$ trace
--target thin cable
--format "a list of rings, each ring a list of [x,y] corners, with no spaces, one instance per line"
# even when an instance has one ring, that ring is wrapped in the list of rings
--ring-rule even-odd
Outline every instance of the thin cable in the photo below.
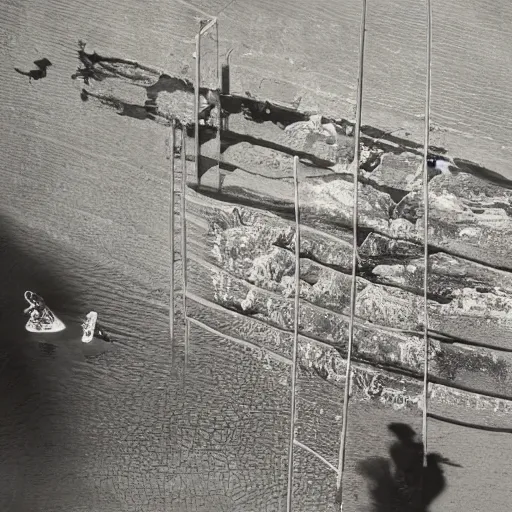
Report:
[[[215,27],[216,33],[215,31],[216,43],[216,77],[218,85],[219,93],[220,94],[222,87],[221,76],[220,61],[219,38],[219,32],[218,21],[219,20],[215,19]]]
[[[174,288],[175,290],[174,275],[175,249],[175,214],[174,216],[175,201],[174,191],[175,181],[175,119],[172,119],[171,123],[170,140],[170,188],[169,192],[170,196],[170,207],[169,230],[170,260],[170,285],[169,308],[169,322],[171,345],[173,348],[174,332]]]
[[[431,0],[426,0],[427,14],[427,53],[426,60],[427,74],[425,98],[425,129],[424,138],[423,173],[424,225],[424,333],[424,368],[423,391],[422,444],[423,442],[423,466],[427,468],[427,434],[428,390],[428,351],[429,347],[428,330],[429,323],[428,308],[428,235],[429,213],[428,170],[428,157],[430,126],[431,75],[432,27],[432,5]]]
[[[189,344],[189,322],[186,308],[187,286],[187,253],[186,230],[186,199],[187,177],[186,154],[186,129],[184,125],[182,128],[182,142],[181,153],[182,167],[181,214],[181,242],[182,264],[183,294],[183,313],[185,325],[184,342],[185,361],[184,366],[184,380],[188,366]]]
[[[294,199],[295,207],[295,292],[294,315],[294,332],[292,357],[291,390],[290,431],[288,454],[288,473],[287,496],[287,512],[291,512],[292,508],[293,482],[294,456],[295,425],[296,405],[296,383],[297,363],[298,341],[299,311],[300,285],[300,227],[298,177],[298,162],[299,158],[296,155],[293,160],[293,170],[295,195]]]
[[[357,283],[358,241],[358,182],[360,158],[360,141],[362,101],[364,58],[365,32],[366,32],[366,0],[363,0],[360,33],[359,60],[356,118],[354,140],[355,146],[353,168],[354,177],[353,182],[353,233],[352,268],[352,277],[350,303],[350,315],[348,335],[347,360],[345,379],[344,397],[342,419],[342,427],[339,452],[337,483],[337,501],[340,502],[340,510],[343,510],[343,502],[342,487],[345,462],[348,416],[348,407],[351,378],[351,362],[354,332],[354,322],[356,301]]]

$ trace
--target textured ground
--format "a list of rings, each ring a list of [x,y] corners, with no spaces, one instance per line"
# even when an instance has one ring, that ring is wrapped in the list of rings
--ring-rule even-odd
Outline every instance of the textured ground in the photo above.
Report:
[[[121,117],[81,102],[78,83],[69,79],[77,65],[77,40],[87,41],[93,48],[191,77],[195,16],[219,12],[224,2],[162,2],[3,2],[0,8],[0,154],[1,313],[0,364],[0,508],[15,512],[42,511],[239,511],[284,510],[286,487],[286,443],[288,432],[288,369],[263,363],[241,349],[192,327],[189,381],[183,389],[181,375],[172,374],[166,308],[168,297],[168,164],[165,153],[166,131],[154,124]],[[301,107],[350,119],[354,103],[359,14],[354,0],[342,8],[332,2],[235,2],[220,16],[222,53],[232,46],[232,88],[287,102],[302,96]],[[434,2],[433,120],[442,129],[433,133],[433,143],[448,147],[453,155],[470,159],[508,176],[511,94],[507,71],[511,10],[509,3],[475,1],[447,6]],[[390,7],[370,1],[364,123],[420,139],[422,134],[424,42],[423,5],[403,0]],[[509,510],[510,490],[501,482],[510,471],[510,435],[470,429],[431,420],[431,447],[463,467],[445,467],[448,488],[431,507],[433,511]],[[25,336],[21,316],[23,290],[36,288],[71,326],[84,312],[95,307],[118,342],[112,348],[99,344],[84,349],[77,324],[56,340],[56,350]],[[368,510],[367,481],[353,470],[357,462],[373,455],[387,457],[391,439],[385,427],[398,416],[362,403],[351,416],[347,510]],[[334,475],[307,453],[297,450],[296,510],[330,510],[334,491]],[[335,452],[340,390],[324,389],[314,380],[304,399],[312,414],[306,435]],[[13,68],[32,69],[33,60],[46,57],[53,62],[45,79],[30,83]],[[417,430],[420,425],[420,411],[399,416]]]

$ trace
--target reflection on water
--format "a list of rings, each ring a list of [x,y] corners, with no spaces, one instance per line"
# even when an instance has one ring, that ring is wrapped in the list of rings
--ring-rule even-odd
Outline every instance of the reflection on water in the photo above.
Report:
[[[56,346],[56,345],[49,343],[44,342],[40,342],[39,344],[39,348],[42,354],[43,354],[50,357],[55,356]]]

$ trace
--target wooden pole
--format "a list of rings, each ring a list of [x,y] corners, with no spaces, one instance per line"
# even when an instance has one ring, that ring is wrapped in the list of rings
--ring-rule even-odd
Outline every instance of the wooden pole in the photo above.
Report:
[[[233,52],[233,48],[228,50],[225,59],[225,63],[222,67],[222,84],[221,88],[222,94],[227,95],[231,94],[230,85],[230,61],[231,53]],[[223,129],[229,130],[229,116],[227,115],[223,121]]]
[[[339,452],[337,483],[337,500],[340,504],[340,510],[343,510],[343,497],[342,493],[343,477],[345,463],[348,417],[348,409],[351,378],[351,362],[354,333],[354,327],[357,285],[358,239],[358,182],[360,158],[360,140],[364,60],[365,30],[366,32],[366,0],[363,1],[360,34],[359,61],[356,117],[354,138],[353,187],[353,236],[352,259],[352,275],[350,309],[350,317],[348,333],[347,361],[346,367],[344,397],[342,419],[342,427]]]
[[[296,402],[296,383],[297,363],[298,341],[299,310],[300,290],[300,218],[299,201],[298,178],[298,162],[299,158],[296,155],[293,160],[294,189],[295,193],[294,199],[295,207],[295,293],[294,316],[294,331],[292,355],[291,394],[290,426],[288,456],[288,472],[287,495],[287,512],[291,512],[292,508],[293,486],[294,452],[295,430]]]
[[[186,129],[184,125],[182,128],[182,146],[181,150],[182,170],[181,211],[181,241],[182,263],[183,297],[183,313],[185,325],[184,344],[185,357],[184,372],[184,379],[188,366],[189,344],[189,323],[186,306],[187,288],[187,252],[186,229],[186,200],[187,178],[186,151]]]
[[[219,42],[219,33],[218,22],[216,18],[215,22],[216,32],[216,75],[218,91],[218,114],[217,147],[218,171],[218,191],[221,192],[222,182],[222,174],[221,163],[222,157],[221,153],[222,131],[222,114],[221,101],[222,79],[222,71],[220,67]]]
[[[219,64],[218,30],[218,22],[217,18],[213,18],[207,21],[201,20],[199,23],[199,29],[196,37],[195,84],[194,90],[195,94],[194,108],[195,136],[195,147],[194,151],[195,159],[195,167],[198,190],[201,184],[200,169],[200,140],[199,136],[200,128],[199,120],[200,108],[200,96],[201,74],[200,70],[201,62],[201,37],[204,34],[214,26],[216,26],[217,36],[217,55],[216,59],[217,77],[217,82],[221,82],[218,74]],[[220,182],[220,164],[219,166],[219,184]],[[219,142],[220,147],[220,134],[218,134]]]
[[[200,22],[199,30],[196,36],[196,49],[195,72],[195,82],[194,91],[195,95],[194,108],[195,138],[194,143],[195,168],[198,190],[201,183],[199,164],[200,147],[199,130],[200,86],[200,58],[201,46],[200,42],[201,38],[202,22]]]
[[[423,189],[424,211],[424,303],[424,327],[423,331],[424,343],[423,407],[422,424],[423,466],[427,467],[427,423],[428,401],[428,354],[429,344],[428,333],[429,327],[428,304],[428,236],[429,212],[428,169],[428,157],[430,126],[431,73],[432,28],[432,4],[431,0],[426,0],[427,14],[427,46],[426,63],[427,73],[425,97],[425,121],[424,144],[423,167]]]
[[[175,200],[174,190],[175,182],[175,122],[174,118],[171,122],[170,143],[171,154],[170,155],[170,198],[169,233],[170,257],[170,285],[169,308],[169,322],[171,345],[173,348],[174,332],[174,291],[175,285],[174,274],[175,252],[175,214],[174,216]]]

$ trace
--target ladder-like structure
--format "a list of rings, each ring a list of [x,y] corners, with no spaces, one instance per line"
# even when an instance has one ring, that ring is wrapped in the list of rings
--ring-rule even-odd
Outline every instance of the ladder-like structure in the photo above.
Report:
[[[299,156],[294,156],[293,164],[295,215],[295,282],[293,343],[291,359],[268,351],[270,356],[290,366],[291,380],[290,430],[288,452],[288,469],[286,511],[292,512],[294,455],[294,447],[298,447],[315,456],[336,474],[336,501],[343,510],[343,481],[347,442],[351,373],[352,352],[355,326],[360,324],[356,320],[358,245],[358,182],[359,176],[361,123],[367,0],[362,0],[362,9],[360,35],[356,118],[354,134],[353,189],[353,223],[352,278],[350,301],[350,319],[348,332],[347,355],[342,419],[338,463],[336,467],[313,449],[297,440],[295,435],[299,321],[300,311],[300,217],[298,167]],[[423,405],[422,430],[423,452],[423,466],[427,465],[427,425],[429,326],[427,305],[428,291],[428,158],[430,123],[432,12],[431,0],[426,0],[427,10],[427,73],[425,107],[425,124],[423,166],[424,232],[424,323],[423,328],[424,352]],[[211,29],[215,28],[216,58],[216,75],[219,95],[217,137],[219,191],[221,187],[221,133],[223,128],[220,95],[222,88],[222,71],[219,65],[219,34],[217,17],[209,20],[201,20],[195,39],[194,140],[195,171],[198,190],[201,184],[200,126],[201,40]],[[187,297],[200,302],[200,298],[187,291],[186,222],[186,191],[187,187],[186,152],[186,129],[182,126],[181,139],[182,178],[181,187],[181,236],[183,275],[183,312],[185,327],[185,353],[184,376],[188,367],[190,323],[243,346],[258,348],[248,341],[230,337],[187,315]],[[171,254],[170,291],[170,335],[174,348],[174,221],[174,157],[176,124],[174,120],[171,125],[170,190],[170,248]],[[410,330],[394,329],[410,334]]]
[[[218,85],[218,92],[220,96],[222,75],[220,67],[218,37],[218,22],[215,18],[211,20],[200,20],[198,32],[195,37],[195,72],[194,95],[194,158],[196,179],[198,190],[201,184],[200,153],[200,119],[201,107],[200,103],[201,63],[201,40],[213,27],[215,31],[216,53],[216,77]],[[180,211],[182,271],[182,304],[184,323],[184,368],[183,377],[185,382],[187,372],[190,346],[190,319],[187,313],[187,270],[186,209],[187,171],[186,156],[187,158],[186,145],[187,131],[185,126],[181,126],[181,146],[180,150],[182,169]],[[175,281],[174,277],[175,261],[175,167],[176,137],[176,122],[173,118],[171,123],[170,146],[170,217],[169,221],[170,265],[169,328],[174,362],[175,345],[174,341],[175,335],[174,323],[175,317]],[[221,189],[221,116],[220,99],[218,109],[217,144],[217,155],[219,183],[217,188]]]

